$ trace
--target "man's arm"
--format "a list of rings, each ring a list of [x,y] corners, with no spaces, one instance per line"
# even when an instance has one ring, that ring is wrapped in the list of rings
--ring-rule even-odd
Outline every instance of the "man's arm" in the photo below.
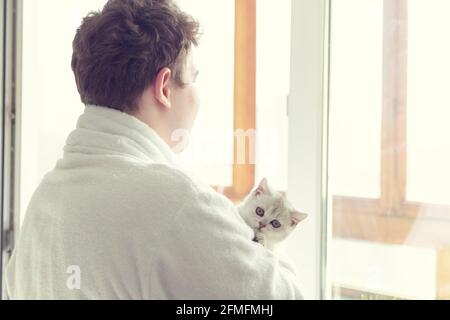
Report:
[[[212,193],[203,193],[198,195],[196,199],[188,200],[174,218],[176,232],[170,239],[169,248],[177,247],[176,252],[167,252],[164,269],[165,283],[170,283],[170,295],[177,299],[245,299],[263,300],[294,299],[303,299],[294,272],[289,265],[272,252],[252,241],[253,232],[239,217],[237,211],[231,203],[220,196]]]

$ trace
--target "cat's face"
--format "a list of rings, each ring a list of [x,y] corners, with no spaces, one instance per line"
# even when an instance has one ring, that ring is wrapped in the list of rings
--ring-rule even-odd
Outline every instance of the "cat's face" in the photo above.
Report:
[[[245,215],[244,218],[249,225],[257,232],[262,233],[267,238],[274,241],[281,241],[287,238],[291,232],[295,229],[300,222],[306,219],[307,215],[299,212],[293,208],[284,195],[272,189],[265,178],[257,188],[249,195],[244,204]]]

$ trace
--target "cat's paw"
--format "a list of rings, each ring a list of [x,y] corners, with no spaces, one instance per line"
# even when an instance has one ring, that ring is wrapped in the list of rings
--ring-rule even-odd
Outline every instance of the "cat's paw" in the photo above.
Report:
[[[265,247],[266,247],[267,244],[265,236],[261,233],[256,233],[254,240],[256,242],[260,244]]]

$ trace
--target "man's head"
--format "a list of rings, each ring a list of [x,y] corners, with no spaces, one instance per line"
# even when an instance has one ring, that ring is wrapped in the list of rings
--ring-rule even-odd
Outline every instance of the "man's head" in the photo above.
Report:
[[[170,136],[175,129],[191,129],[198,109],[198,98],[193,84],[197,75],[193,60],[193,49],[197,44],[199,33],[199,25],[193,18],[183,12],[170,0],[109,0],[101,12],[90,13],[77,31],[73,44],[72,67],[82,102],[87,105],[98,105],[112,108],[135,116],[155,129],[166,142],[170,144]]]

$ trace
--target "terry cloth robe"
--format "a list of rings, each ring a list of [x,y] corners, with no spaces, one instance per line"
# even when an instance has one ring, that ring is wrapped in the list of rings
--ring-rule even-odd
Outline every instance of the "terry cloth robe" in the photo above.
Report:
[[[169,146],[148,126],[136,118],[112,109],[96,106],[87,106],[75,129],[68,138],[63,157],[52,171],[46,175],[34,194],[28,208],[19,240],[7,269],[7,289],[11,299],[149,299],[155,300],[180,299],[302,299],[292,263],[252,241],[253,232],[244,222],[231,202],[206,184],[182,170]]]

